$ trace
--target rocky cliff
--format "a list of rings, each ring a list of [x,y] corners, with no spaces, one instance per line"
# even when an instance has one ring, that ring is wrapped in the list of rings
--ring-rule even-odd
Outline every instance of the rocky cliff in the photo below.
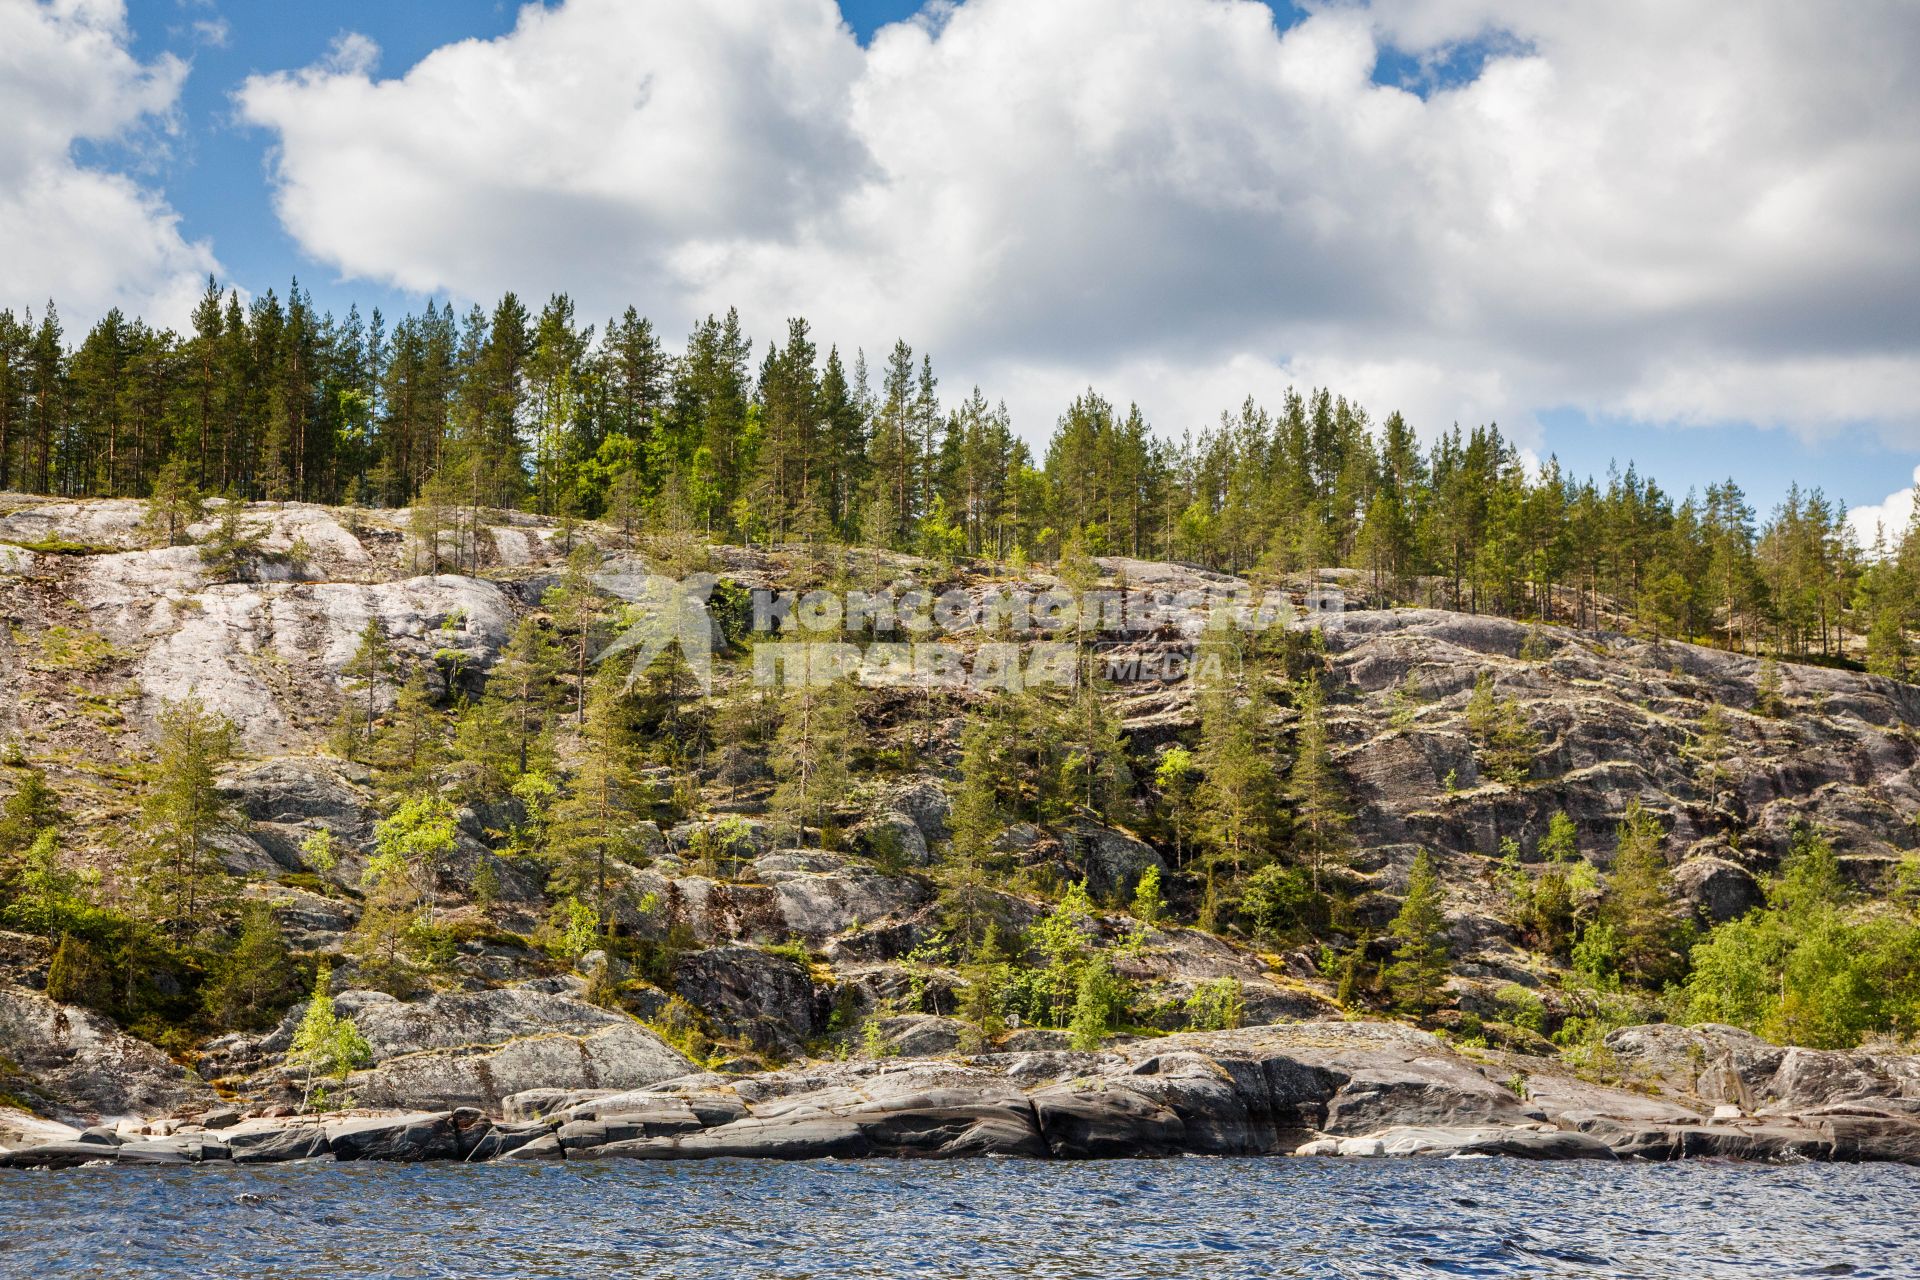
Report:
[[[1012,828],[1000,838],[1021,878],[985,888],[1016,927],[1050,910],[1036,886],[1082,880],[1099,902],[1087,938],[1135,993],[1136,1025],[1102,1054],[1067,1054],[1064,1032],[1011,1028],[989,1044],[954,1016],[968,977],[936,949],[964,697],[916,719],[883,708],[864,727],[876,752],[900,735],[920,735],[914,768],[854,777],[838,814],[850,836],[832,850],[783,836],[765,820],[766,777],[711,774],[678,821],[643,825],[637,855],[618,861],[621,936],[651,941],[671,962],[627,976],[616,1001],[591,988],[604,956],[562,963],[534,940],[552,907],[541,868],[508,847],[512,799],[466,805],[431,896],[455,941],[422,987],[395,995],[356,987],[347,943],[365,908],[363,879],[381,810],[373,775],[327,750],[361,632],[375,619],[444,705],[477,693],[519,620],[540,611],[574,541],[598,547],[603,576],[645,571],[651,551],[612,531],[499,514],[445,556],[421,548],[406,513],[257,505],[246,512],[259,533],[247,572],[220,582],[196,547],[149,547],[137,502],[0,501],[0,741],[47,776],[71,816],[61,858],[107,902],[123,891],[140,778],[159,708],[189,694],[235,723],[242,752],[220,783],[240,822],[218,840],[235,897],[269,903],[296,955],[340,964],[338,1008],[367,1036],[372,1058],[345,1086],[361,1106],[436,1113],[413,1125],[433,1154],[923,1154],[1486,1149],[1521,1154],[1797,1154],[1905,1159],[1916,1074],[1900,1056],[1812,1060],[1727,1030],[1633,1029],[1612,1034],[1608,1072],[1662,1093],[1662,1102],[1581,1081],[1545,1058],[1465,1058],[1424,1031],[1343,1020],[1324,950],[1277,952],[1168,921],[1146,930],[1113,910],[1152,867],[1180,893],[1182,850],[1086,814]],[[1852,882],[1875,892],[1905,856],[1920,795],[1914,746],[1920,688],[1846,671],[1784,664],[1767,707],[1757,659],[1678,643],[1439,612],[1348,608],[1298,618],[1327,688],[1326,724],[1351,816],[1351,932],[1377,931],[1394,914],[1418,849],[1439,862],[1458,1009],[1485,1008],[1510,984],[1538,993],[1551,1024],[1561,1012],[1556,961],[1527,950],[1503,911],[1492,871],[1504,852],[1533,863],[1551,814],[1569,815],[1580,855],[1605,869],[1621,815],[1633,800],[1660,819],[1676,889],[1704,925],[1747,911],[1803,821],[1827,831]],[[162,1118],[215,1133],[207,1117],[292,1106],[304,1083],[285,1060],[303,1005],[270,1029],[154,1044],[45,994],[53,939],[0,934],[0,1101],[13,1103],[15,1146],[57,1124],[104,1125],[121,1141]],[[1188,687],[1153,682],[1110,689],[1138,771],[1199,724]],[[1520,770],[1490,771],[1468,720],[1476,683],[1487,680],[1532,743]],[[708,560],[724,586],[776,585],[818,574],[806,553],[714,548]],[[1107,583],[1190,593],[1235,583],[1190,567],[1105,560]],[[264,1150],[348,1155],[370,1121],[335,1120],[297,1140],[263,1117]],[[890,557],[895,584],[996,591],[1008,578]],[[1365,605],[1364,578],[1336,572],[1289,584],[1297,603]],[[1190,649],[1197,628],[1177,613],[1113,646],[1133,654]],[[1229,981],[1244,1030],[1196,1031],[1193,998]],[[325,830],[335,855],[317,862],[308,837]],[[235,925],[224,906],[204,922],[216,934]]]

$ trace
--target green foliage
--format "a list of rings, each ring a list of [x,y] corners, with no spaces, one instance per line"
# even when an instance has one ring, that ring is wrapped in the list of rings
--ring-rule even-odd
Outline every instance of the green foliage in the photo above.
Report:
[[[1585,950],[1585,962],[1576,954],[1576,965],[1600,977],[1612,971],[1654,988],[1677,975],[1683,960],[1684,928],[1676,910],[1664,853],[1665,836],[1654,816],[1636,800],[1630,803],[1619,826],[1615,860],[1595,922],[1605,930]]]
[[[1203,982],[1197,985],[1183,1005],[1188,1024],[1193,1030],[1225,1030],[1239,1027],[1244,1017],[1244,999],[1240,983],[1231,976]]]
[[[61,936],[48,968],[45,988],[47,997],[54,1001],[97,1008],[107,1005],[111,998],[111,978],[107,964],[92,944],[85,939],[66,934]]]
[[[301,993],[302,975],[292,958],[285,937],[270,905],[252,902],[242,910],[240,935],[230,950],[214,960],[201,998],[210,1022],[223,1029],[260,1030],[272,1026]]]
[[[1851,1048],[1874,1033],[1908,1037],[1920,1030],[1920,922],[1906,903],[1897,908],[1858,901],[1846,890],[1830,842],[1817,831],[1801,828],[1781,871],[1767,886],[1767,904],[1743,918],[1723,923],[1691,950],[1692,970],[1685,985],[1685,1010],[1690,1020],[1725,1022],[1745,1027],[1778,1042],[1822,1048]]]
[[[320,826],[303,838],[300,846],[303,863],[314,872],[323,876],[338,868],[339,855],[330,829]]]
[[[1492,673],[1483,671],[1478,676],[1466,710],[1469,733],[1475,743],[1479,760],[1488,775],[1510,786],[1519,786],[1529,779],[1539,747],[1538,735],[1531,729],[1515,698],[1496,699]]]
[[[1068,708],[1059,721],[1057,736],[1061,752],[1059,767],[1061,792],[1090,811],[1109,819],[1125,819],[1131,816],[1133,780],[1129,766],[1126,741],[1117,715],[1101,695],[1102,685],[1094,671],[1095,655],[1089,648],[1081,665],[1081,672]]]
[[[1548,831],[1539,844],[1539,852],[1542,858],[1552,863],[1572,863],[1579,857],[1577,842],[1577,829],[1571,817],[1563,810],[1557,810],[1550,816]]]
[[[365,762],[375,737],[376,718],[383,702],[385,690],[396,669],[396,660],[383,623],[377,616],[370,616],[362,630],[354,653],[341,673],[350,693],[336,726],[334,746],[344,759]]]
[[[848,680],[835,679],[816,685],[809,671],[807,679],[786,694],[769,759],[778,782],[773,798],[773,810],[785,818],[797,842],[808,823],[826,829],[831,823],[833,810],[844,796],[848,782],[848,753],[858,726],[856,687]]]
[[[438,710],[423,666],[416,665],[399,689],[385,721],[373,738],[370,755],[378,785],[386,794],[436,789],[442,780],[441,770],[445,755],[445,723]]]
[[[639,775],[639,745],[629,723],[629,707],[622,676],[608,665],[594,676],[572,775],[552,811],[546,828],[548,857],[555,869],[554,884],[561,890],[588,898],[598,918],[611,925],[618,896],[613,868],[639,859],[642,849],[639,824],[652,805],[652,791]]]
[[[1247,878],[1236,907],[1256,938],[1277,948],[1321,932],[1327,925],[1327,899],[1315,889],[1307,870],[1275,863],[1261,868]]]
[[[490,915],[498,905],[502,891],[501,881],[493,859],[489,858],[482,861],[476,870],[468,888],[468,893],[474,904],[482,913]]]
[[[1778,719],[1785,715],[1787,708],[1783,691],[1783,680],[1779,665],[1773,658],[1769,657],[1761,662],[1756,688],[1755,712],[1762,716]]]
[[[593,907],[574,897],[567,897],[556,906],[549,926],[550,938],[549,949],[556,957],[576,964],[581,957],[599,945],[601,917]]]
[[[1172,837],[1176,864],[1184,864],[1193,837],[1195,821],[1195,788],[1200,776],[1197,758],[1184,746],[1175,743],[1163,752],[1155,768],[1154,787],[1159,796],[1167,828]]]
[[[1326,878],[1333,869],[1344,864],[1349,822],[1343,786],[1329,747],[1322,695],[1318,681],[1310,678],[1299,682],[1297,698],[1301,714],[1295,737],[1295,755],[1286,790],[1294,806],[1294,851],[1309,867],[1312,889],[1317,894],[1324,890]]]
[[[1444,997],[1444,985],[1450,968],[1439,878],[1427,850],[1420,850],[1411,868],[1404,900],[1389,929],[1396,942],[1392,960],[1382,976],[1397,1007],[1410,1014],[1424,1015],[1438,1008]]]
[[[23,770],[13,792],[0,807],[0,903],[15,898],[13,906],[0,913],[2,920],[18,906],[27,915],[41,919],[43,929],[50,916],[50,901],[71,891],[71,886],[59,882],[57,835],[66,818],[57,796],[40,770],[30,768]],[[29,894],[38,904],[29,904]]]
[[[1150,930],[1159,923],[1166,909],[1166,905],[1161,890],[1161,873],[1158,866],[1150,865],[1141,875],[1135,887],[1130,913]]]
[[[199,556],[213,582],[232,582],[246,580],[266,553],[264,547],[265,530],[260,526],[246,519],[244,503],[230,500],[221,504],[212,529],[203,537],[199,545]]]
[[[1232,685],[1225,676],[1204,678],[1196,695],[1201,719],[1201,779],[1196,796],[1200,816],[1197,838],[1207,849],[1209,878],[1223,866],[1236,875],[1270,857],[1274,835],[1273,817],[1278,810],[1278,788],[1269,752],[1263,749],[1267,714],[1266,698],[1255,680],[1244,699],[1236,705]]]
[[[450,802],[437,792],[411,794],[403,798],[390,815],[375,824],[376,859],[396,860],[415,881],[421,896],[430,898],[440,878],[443,861],[456,849],[457,816]]]
[[[371,1048],[351,1018],[337,1015],[331,993],[331,968],[324,965],[318,971],[310,999],[292,1040],[286,1060],[290,1067],[305,1072],[304,1104],[311,1098],[316,1077],[344,1082],[353,1070],[369,1065],[372,1060]]]
[[[1538,994],[1524,986],[1508,982],[1493,993],[1500,1021],[1537,1035],[1545,1034],[1546,1027],[1546,1006]]]
[[[200,520],[204,513],[204,502],[186,459],[176,456],[162,463],[155,473],[143,513],[141,531],[150,546],[173,547],[185,538],[188,526]]]
[[[1551,955],[1566,955],[1583,925],[1590,919],[1600,896],[1597,872],[1579,856],[1574,825],[1564,811],[1556,811],[1549,820],[1549,828],[1537,847],[1544,864],[1534,873],[1523,864],[1519,843],[1509,838],[1502,842],[1503,856],[1495,875],[1504,899],[1504,917],[1535,948]]]
[[[191,694],[181,702],[165,704],[158,717],[159,737],[155,760],[145,773],[140,823],[142,843],[137,859],[150,918],[178,930],[187,927],[204,903],[209,883],[220,873],[212,842],[238,824],[238,816],[218,791],[218,771],[234,757],[238,729],[226,717],[209,710]]]
[[[37,671],[52,673],[98,673],[127,657],[104,636],[91,630],[56,624],[32,636],[27,659],[29,667]]]
[[[9,876],[11,900],[0,917],[7,925],[45,936],[55,935],[70,917],[85,909],[76,896],[82,879],[62,864],[56,829],[41,828],[18,859]]]
[[[421,968],[433,968],[449,961],[453,948],[452,938],[434,921],[433,905],[446,858],[456,849],[456,816],[450,802],[436,791],[407,795],[375,828],[375,851],[362,874],[363,908],[348,945],[358,962],[357,981],[402,996],[415,990]]]
[[[1098,1048],[1107,1035],[1123,1023],[1128,1009],[1129,993],[1127,984],[1114,973],[1105,955],[1095,955],[1080,965],[1075,986],[1074,1000],[1068,1027],[1071,1047],[1078,1050],[1093,1050]]]

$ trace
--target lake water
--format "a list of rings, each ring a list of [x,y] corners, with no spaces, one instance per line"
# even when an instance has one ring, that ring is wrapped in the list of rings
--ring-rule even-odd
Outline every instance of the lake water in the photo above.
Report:
[[[0,1173],[0,1276],[217,1277],[221,1280],[359,1277],[861,1277],[1006,1275],[1044,1277],[1505,1276],[1920,1276],[1920,1170],[1893,1166],[1610,1165],[1593,1163],[1187,1159],[1066,1164],[1016,1161],[799,1163],[739,1162],[388,1166],[367,1164]]]

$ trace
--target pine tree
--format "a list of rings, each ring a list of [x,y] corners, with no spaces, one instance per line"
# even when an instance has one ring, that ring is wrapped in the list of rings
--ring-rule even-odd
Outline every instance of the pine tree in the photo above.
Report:
[[[774,735],[770,761],[778,782],[773,799],[774,810],[785,818],[799,844],[809,821],[824,830],[829,824],[832,812],[844,795],[848,779],[848,753],[858,720],[853,688],[849,682],[837,679],[817,685],[811,673],[784,696],[780,724]]]
[[[1295,737],[1295,756],[1288,782],[1288,795],[1294,806],[1295,847],[1302,853],[1309,868],[1314,893],[1324,892],[1324,877],[1332,867],[1343,864],[1349,820],[1339,774],[1329,746],[1324,713],[1324,698],[1317,680],[1310,677],[1299,683],[1300,716]]]
[[[1408,1013],[1422,1015],[1432,1012],[1442,1002],[1449,966],[1440,882],[1427,850],[1420,850],[1410,870],[1407,889],[1400,909],[1389,928],[1396,943],[1392,959],[1383,977],[1396,1006]]]
[[[222,504],[212,527],[199,544],[199,556],[214,582],[242,581],[250,577],[263,555],[264,530],[246,517],[244,504],[231,500]]]
[[[601,562],[599,550],[583,542],[569,554],[566,569],[559,582],[546,593],[543,603],[563,637],[574,684],[575,725],[584,724],[588,683],[588,665],[597,629],[605,615],[606,600],[592,579]]]
[[[598,918],[610,929],[614,919],[610,864],[630,859],[641,850],[636,827],[651,802],[651,790],[638,774],[638,748],[628,721],[629,710],[622,678],[612,669],[603,669],[593,680],[572,775],[553,814],[549,831],[549,850],[558,867],[556,883],[566,891],[589,900]]]
[[[1769,656],[1760,663],[1754,710],[1757,714],[1770,718],[1781,718],[1786,712],[1781,672],[1776,661]]]
[[[953,855],[963,866],[976,867],[984,862],[1007,823],[1001,796],[1005,785],[1004,770],[999,749],[1002,740],[997,716],[988,708],[968,718],[962,731],[958,789],[949,816]]]
[[[1198,764],[1192,752],[1177,743],[1163,751],[1155,770],[1155,787],[1173,840],[1176,866],[1184,865],[1196,820],[1195,805],[1195,789],[1199,774]]]
[[[236,813],[218,791],[217,772],[233,757],[238,737],[235,725],[191,696],[179,702],[163,704],[157,720],[160,733],[155,760],[147,770],[140,822],[144,845],[139,861],[151,918],[181,931],[191,924],[203,902],[205,882],[219,872],[213,840],[239,823]]]
[[[1701,718],[1698,730],[1689,745],[1689,752],[1695,764],[1695,777],[1701,787],[1707,792],[1709,803],[1717,807],[1730,778],[1725,762],[1731,751],[1728,723],[1718,703],[1709,703]]]
[[[155,475],[144,511],[141,529],[149,544],[167,547],[178,545],[186,536],[187,527],[204,517],[204,504],[185,458],[173,457],[161,466]]]
[[[1678,926],[1664,853],[1664,835],[1656,818],[1636,800],[1631,802],[1620,824],[1615,859],[1601,907],[1600,921],[1611,930],[1617,968],[1624,974],[1643,982],[1656,982],[1670,973],[1680,957],[1675,949]]]
[[[219,958],[202,996],[203,1005],[215,1025],[226,1029],[261,1030],[274,1024],[282,1010],[299,995],[299,975],[272,907],[265,903],[249,903],[242,911],[240,935],[231,950]]]
[[[1132,807],[1132,779],[1125,738],[1118,719],[1102,697],[1094,671],[1095,655],[1090,648],[1083,657],[1080,675],[1056,736],[1066,755],[1061,766],[1063,788],[1090,811],[1108,819],[1122,819]]]
[[[392,708],[373,745],[372,760],[378,783],[389,793],[428,789],[437,785],[445,755],[445,726],[427,681],[425,664],[416,664],[396,695]]]
[[[4,878],[7,866],[24,854],[41,832],[60,827],[66,820],[57,795],[40,769],[29,767],[22,772],[13,792],[0,807],[0,879]]]
[[[1883,603],[1874,610],[1867,635],[1867,666],[1870,673],[1900,680],[1908,679],[1911,666],[1911,650],[1907,641],[1903,611],[1892,603]]]
[[[1478,749],[1479,757],[1489,776],[1510,786],[1519,786],[1530,777],[1539,741],[1514,698],[1496,699],[1492,673],[1483,671],[1478,676],[1466,710],[1467,728]]]
[[[525,773],[533,762],[535,746],[553,708],[555,696],[554,672],[558,658],[537,621],[530,616],[521,620],[489,674],[486,696],[501,702],[511,737],[515,773]]]
[[[1201,816],[1199,839],[1210,847],[1209,881],[1216,865],[1230,865],[1235,876],[1268,856],[1273,835],[1272,816],[1276,811],[1276,781],[1269,754],[1261,748],[1267,704],[1257,682],[1241,705],[1235,707],[1231,687],[1223,683],[1211,684],[1199,692],[1202,746],[1199,755],[1202,777],[1196,796]]]
[[[345,759],[363,763],[375,736],[376,717],[384,699],[385,690],[395,670],[395,656],[384,624],[379,617],[370,615],[360,633],[355,652],[340,673],[349,690],[349,699],[343,706],[335,744]]]

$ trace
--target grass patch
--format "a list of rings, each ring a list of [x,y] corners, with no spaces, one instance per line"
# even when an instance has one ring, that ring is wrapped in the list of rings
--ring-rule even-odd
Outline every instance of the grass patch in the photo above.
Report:
[[[79,542],[59,537],[50,537],[36,540],[9,540],[9,544],[37,554],[84,556],[112,554],[118,553],[122,548],[111,545]]]
[[[40,672],[97,672],[128,656],[99,633],[82,628],[55,625],[36,635],[15,633],[16,644],[25,641],[31,646],[32,655],[28,662],[29,667]]]

